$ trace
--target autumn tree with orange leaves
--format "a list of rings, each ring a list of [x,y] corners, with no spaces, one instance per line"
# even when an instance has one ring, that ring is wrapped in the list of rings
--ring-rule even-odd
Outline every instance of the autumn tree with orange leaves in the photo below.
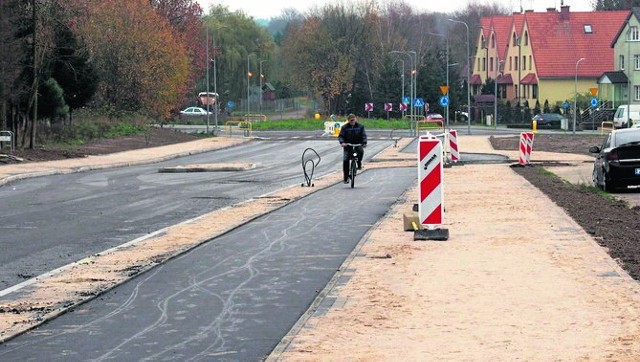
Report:
[[[78,20],[79,33],[83,35],[95,60],[99,75],[100,83],[93,103],[115,115],[123,112],[143,112],[156,116],[167,117],[185,92],[190,73],[189,60],[186,50],[174,33],[172,26],[151,7],[147,0],[103,0],[87,8],[88,13]]]

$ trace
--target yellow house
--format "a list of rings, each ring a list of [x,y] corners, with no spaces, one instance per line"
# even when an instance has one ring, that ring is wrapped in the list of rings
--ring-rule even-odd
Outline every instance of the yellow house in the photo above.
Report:
[[[597,80],[603,73],[614,69],[614,54],[611,44],[630,12],[626,11],[570,12],[569,6],[561,6],[559,11],[551,7],[545,12],[528,11],[507,16],[481,18],[481,30],[478,37],[471,81],[472,93],[477,96],[488,79],[498,79],[498,101],[503,102],[510,99],[512,106],[528,104],[531,109],[538,100],[541,106],[548,100],[550,106],[573,102],[575,95],[588,93],[591,88],[597,87]]]

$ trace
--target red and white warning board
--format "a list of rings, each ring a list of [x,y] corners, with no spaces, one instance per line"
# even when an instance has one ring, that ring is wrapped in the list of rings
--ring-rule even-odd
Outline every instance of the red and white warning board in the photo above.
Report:
[[[457,138],[458,138],[457,131],[455,130],[450,130],[449,133],[449,143],[451,155],[451,161],[455,163],[456,162],[460,161],[460,157]]]
[[[443,149],[441,141],[437,138],[432,136],[421,136],[419,140],[418,149],[418,169],[419,191],[419,200],[418,207],[420,223],[429,229],[435,228],[443,222],[443,213],[444,195],[442,182],[443,178],[443,165],[442,161]]]

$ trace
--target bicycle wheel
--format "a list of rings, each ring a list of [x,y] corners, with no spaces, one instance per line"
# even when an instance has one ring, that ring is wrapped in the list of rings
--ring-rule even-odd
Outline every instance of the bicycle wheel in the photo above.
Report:
[[[350,172],[351,176],[350,178],[351,188],[354,188],[355,182],[355,178],[357,171],[357,161],[354,159],[352,159],[350,163]]]

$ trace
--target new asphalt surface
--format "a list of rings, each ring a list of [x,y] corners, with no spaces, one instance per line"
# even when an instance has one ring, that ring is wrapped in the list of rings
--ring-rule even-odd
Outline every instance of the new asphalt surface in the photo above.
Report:
[[[267,356],[308,308],[354,250],[363,237],[416,178],[415,168],[369,169],[358,176],[355,190],[341,183],[315,193],[258,219],[211,241],[120,286],[29,332],[0,345],[0,360],[41,360],[43,356],[52,361],[89,360],[204,360],[209,359],[258,360]]]

